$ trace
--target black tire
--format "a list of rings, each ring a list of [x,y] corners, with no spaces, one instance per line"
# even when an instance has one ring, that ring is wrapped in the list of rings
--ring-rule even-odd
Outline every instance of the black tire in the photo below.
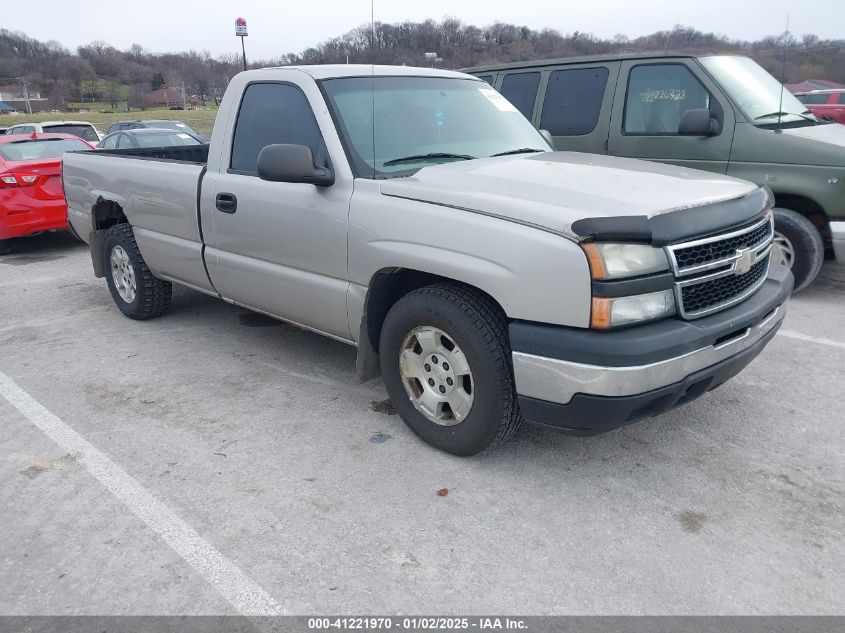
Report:
[[[127,317],[138,320],[150,319],[161,315],[169,309],[172,293],[172,284],[154,276],[147,266],[138,248],[131,225],[124,223],[111,227],[106,234],[103,252],[104,268],[109,289],[116,305]],[[129,302],[122,297],[116,286],[111,264],[111,254],[118,245],[127,253],[134,274],[136,293],[133,301]]]
[[[12,251],[12,241],[8,239],[4,240],[0,240],[0,256],[10,254]]]
[[[488,297],[479,291],[459,284],[438,284],[415,290],[401,298],[389,311],[381,332],[379,354],[385,385],[396,410],[412,431],[427,443],[443,451],[460,456],[474,455],[511,437],[521,424],[514,383],[507,320],[499,307]],[[403,383],[399,358],[405,338],[416,328],[427,326],[438,328],[451,337],[463,353],[471,369],[473,401],[467,417],[453,426],[443,426],[430,420],[415,408]]]
[[[816,277],[821,269],[824,259],[824,246],[821,235],[813,223],[803,215],[788,209],[774,208],[775,230],[790,242],[794,251],[794,258],[792,262],[791,269],[795,279],[794,292],[798,292],[809,285]]]

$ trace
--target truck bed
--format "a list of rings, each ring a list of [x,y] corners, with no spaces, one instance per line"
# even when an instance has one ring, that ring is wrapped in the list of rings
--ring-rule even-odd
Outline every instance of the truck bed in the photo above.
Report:
[[[203,164],[207,163],[209,148],[209,144],[203,144],[201,145],[143,148],[100,149],[95,151],[96,154],[103,154],[113,156],[122,156],[194,163]]]

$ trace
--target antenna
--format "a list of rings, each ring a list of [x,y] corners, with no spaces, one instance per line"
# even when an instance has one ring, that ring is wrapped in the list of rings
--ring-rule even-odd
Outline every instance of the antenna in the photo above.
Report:
[[[371,0],[371,27],[370,42],[371,64],[371,95],[372,117],[372,123],[373,175],[374,180],[376,177],[376,133],[375,129],[376,123],[375,98],[375,32],[374,9],[374,4],[375,0]]]
[[[782,113],[783,103],[783,96],[785,89],[785,78],[787,58],[787,50],[789,38],[789,32],[790,14],[787,12],[786,29],[784,36],[784,40],[782,60],[782,70],[781,83],[780,100],[778,110],[778,116],[777,131],[781,130]]]

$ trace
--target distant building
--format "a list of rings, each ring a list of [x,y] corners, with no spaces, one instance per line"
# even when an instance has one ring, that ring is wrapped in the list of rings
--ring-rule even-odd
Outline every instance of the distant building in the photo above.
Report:
[[[164,86],[146,95],[145,100],[147,107],[181,108],[185,105],[194,107],[200,103],[199,97],[192,95],[183,95],[182,91]]]
[[[826,80],[816,79],[811,79],[795,84],[785,84],[785,86],[791,93],[803,92],[807,92],[815,90],[834,89],[841,89],[845,88],[845,85]]]
[[[4,102],[8,106],[14,111],[25,113],[28,111],[27,107],[27,97],[21,84],[16,83],[14,84],[0,85],[0,102]],[[49,100],[41,97],[40,91],[30,90],[28,95],[29,99],[29,106],[33,112],[40,112],[49,111]]]
[[[26,99],[26,95],[21,84],[17,83],[14,84],[0,85],[0,101],[13,101],[24,100]],[[29,90],[29,96],[30,100],[41,100],[41,96],[39,92],[34,90]]]

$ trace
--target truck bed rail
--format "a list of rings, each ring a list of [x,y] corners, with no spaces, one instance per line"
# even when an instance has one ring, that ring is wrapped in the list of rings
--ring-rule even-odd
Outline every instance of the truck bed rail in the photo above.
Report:
[[[94,155],[122,156],[136,158],[186,162],[206,164],[208,159],[209,149],[209,143],[200,145],[139,148],[103,149],[93,150],[87,153]]]

